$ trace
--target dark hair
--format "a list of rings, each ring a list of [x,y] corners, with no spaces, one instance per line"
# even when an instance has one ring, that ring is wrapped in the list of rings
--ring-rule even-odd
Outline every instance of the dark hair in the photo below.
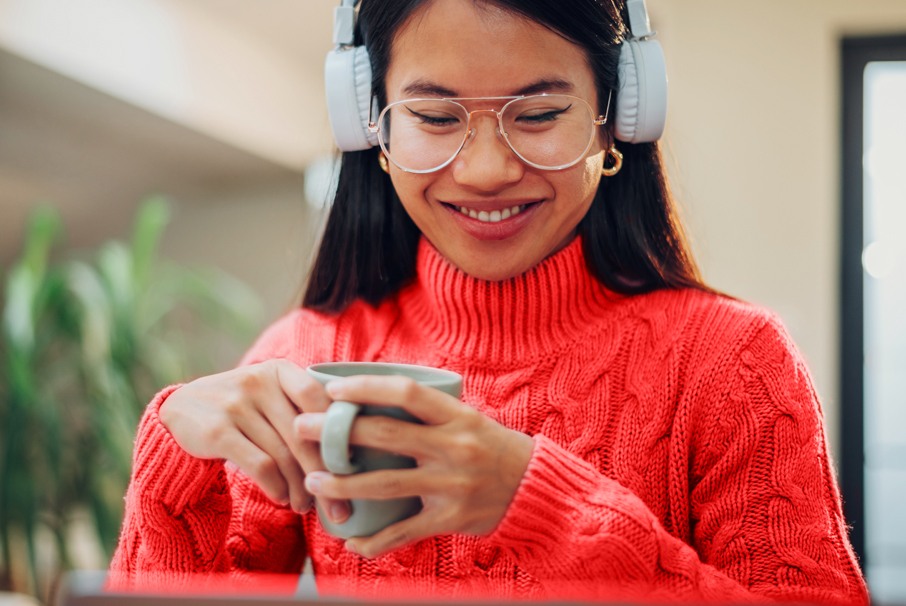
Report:
[[[415,276],[417,248],[420,232],[403,207],[387,175],[378,167],[379,148],[342,154],[337,190],[303,299],[302,306],[328,312],[339,312],[359,297],[375,305],[404,286]],[[702,281],[687,242],[667,183],[658,143],[619,144],[624,160],[621,172],[605,180],[577,230],[583,238],[584,254],[590,271],[609,289],[626,294],[647,292],[662,288],[690,287],[709,290]],[[599,103],[605,104],[610,92],[616,90],[620,43],[626,36],[625,20],[610,0],[575,0],[566,8],[561,0],[472,0],[494,5],[543,25],[586,50],[596,81]],[[381,107],[386,103],[385,79],[394,35],[416,8],[427,0],[363,0],[356,30],[356,43],[367,45],[373,70],[372,87]]]

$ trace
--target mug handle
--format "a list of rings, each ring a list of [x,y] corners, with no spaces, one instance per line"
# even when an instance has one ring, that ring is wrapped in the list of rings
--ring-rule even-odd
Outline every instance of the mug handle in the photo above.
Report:
[[[320,445],[320,452],[326,468],[332,473],[340,475],[346,475],[356,473],[360,467],[350,460],[349,438],[353,422],[361,409],[360,405],[344,401],[334,401],[329,407],[325,416]]]

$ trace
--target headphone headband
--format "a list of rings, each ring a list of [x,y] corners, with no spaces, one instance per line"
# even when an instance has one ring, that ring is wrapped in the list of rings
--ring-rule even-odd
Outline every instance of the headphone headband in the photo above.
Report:
[[[334,21],[333,42],[336,47],[341,47],[352,46],[354,39],[355,13],[355,8],[359,0],[342,0],[341,4],[334,9]]]
[[[625,0],[631,34],[621,45],[618,69],[618,87],[615,108],[615,137],[629,143],[653,142],[660,138],[665,127],[667,104],[667,78],[663,52],[650,27],[645,0]],[[368,129],[372,114],[376,114],[376,98],[373,94],[371,65],[367,50],[364,46],[354,46],[355,10],[360,0],[342,0],[334,11],[334,49],[328,53],[325,64],[325,80],[329,118],[336,143],[341,151],[361,151],[378,145],[377,136]]]
[[[655,34],[650,28],[649,18],[644,0],[627,0],[627,11],[631,33],[633,38],[643,38]]]

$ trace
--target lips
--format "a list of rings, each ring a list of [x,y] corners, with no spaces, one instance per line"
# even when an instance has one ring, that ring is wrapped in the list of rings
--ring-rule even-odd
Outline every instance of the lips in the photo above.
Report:
[[[537,201],[522,203],[514,203],[514,201],[499,201],[493,204],[484,201],[473,205],[463,205],[452,203],[442,203],[453,219],[465,233],[477,239],[486,241],[503,240],[514,237],[523,232],[529,225],[543,201]]]
[[[496,223],[508,219],[513,216],[517,215],[524,210],[527,205],[516,205],[500,210],[494,210],[488,211],[484,210],[478,211],[474,209],[462,206],[454,207],[458,209],[460,213],[476,220],[487,223]]]

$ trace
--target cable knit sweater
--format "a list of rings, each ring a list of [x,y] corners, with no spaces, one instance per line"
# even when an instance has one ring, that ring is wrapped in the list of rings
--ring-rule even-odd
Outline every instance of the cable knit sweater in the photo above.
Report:
[[[848,541],[816,395],[803,360],[776,317],[746,303],[695,290],[664,290],[640,296],[622,296],[606,290],[587,271],[578,239],[523,276],[499,284],[474,280],[450,265],[425,240],[420,243],[416,281],[376,308],[359,301],[337,316],[296,309],[264,332],[242,363],[285,357],[300,365],[331,360],[395,361],[446,367],[464,375],[463,401],[509,427],[535,437],[531,462],[502,522],[489,536],[439,536],[369,561],[353,554],[322,530],[314,513],[299,515],[268,500],[247,477],[224,461],[195,459],[180,449],[158,418],[159,406],[174,388],[165,389],[151,403],[139,427],[122,537],[110,570],[122,580],[178,579],[187,574],[219,572],[235,579],[251,572],[298,573],[309,556],[322,594],[492,595],[499,597],[716,601],[780,600],[866,604],[867,590]]]

